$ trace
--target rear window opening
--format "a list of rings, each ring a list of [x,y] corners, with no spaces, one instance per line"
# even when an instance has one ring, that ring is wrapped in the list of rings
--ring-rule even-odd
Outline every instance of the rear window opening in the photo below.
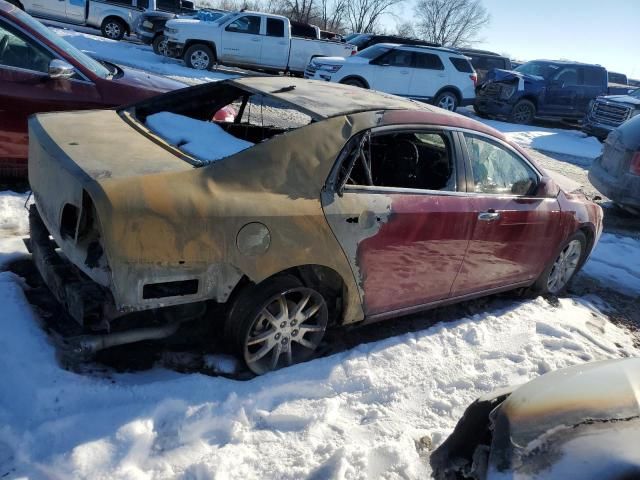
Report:
[[[292,130],[308,125],[313,122],[313,118],[306,113],[287,103],[264,94],[247,91],[232,85],[220,82],[219,84],[209,84],[187,91],[183,90],[145,101],[120,113],[133,119],[139,128],[143,126],[142,131],[159,138],[185,155],[185,160],[197,166],[205,165],[228,157],[246,149]]]

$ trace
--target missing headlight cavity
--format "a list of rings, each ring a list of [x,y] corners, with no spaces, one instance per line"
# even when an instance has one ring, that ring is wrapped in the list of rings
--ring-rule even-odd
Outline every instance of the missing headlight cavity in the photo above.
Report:
[[[60,230],[61,235],[68,238],[75,239],[77,222],[78,220],[78,208],[70,203],[65,204],[62,212]]]
[[[196,294],[198,291],[198,279],[192,279],[190,280],[178,281],[146,284],[143,288],[143,299],[153,299],[169,297],[189,295]]]

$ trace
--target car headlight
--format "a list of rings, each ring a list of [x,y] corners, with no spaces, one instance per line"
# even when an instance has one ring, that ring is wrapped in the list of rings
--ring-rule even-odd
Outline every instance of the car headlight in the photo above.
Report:
[[[319,70],[328,71],[326,72],[334,73],[340,70],[343,67],[340,65],[318,64],[316,64],[316,68]]]
[[[142,26],[145,28],[149,29],[153,29],[154,26],[153,23],[147,20],[145,20],[142,22]]]
[[[629,117],[630,118],[632,118],[640,114],[640,109],[636,109],[632,111]]]
[[[165,27],[164,32],[168,34],[177,34],[178,30],[174,28]]]
[[[501,87],[500,94],[500,99],[508,99],[512,97],[516,90],[516,87],[512,85],[504,85]]]

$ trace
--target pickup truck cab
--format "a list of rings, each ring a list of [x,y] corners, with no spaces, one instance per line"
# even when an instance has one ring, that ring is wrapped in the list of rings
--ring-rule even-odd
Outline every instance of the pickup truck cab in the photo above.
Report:
[[[547,117],[574,120],[581,120],[587,112],[590,102],[597,97],[608,93],[608,79],[606,70],[603,66],[566,61],[535,60],[524,64],[511,71],[495,69],[488,72],[486,81],[480,85],[476,92],[474,107],[477,113],[483,116],[505,117],[509,122],[526,124],[531,123],[535,117]]]
[[[213,22],[194,19],[176,19],[168,21],[165,28],[168,48],[172,56],[182,56],[187,66],[201,70],[209,69],[216,63],[274,71],[282,71],[302,74],[312,58],[319,56],[349,56],[356,51],[355,47],[345,43],[316,39],[293,37],[290,19],[282,16],[255,12],[245,11],[226,14]]]

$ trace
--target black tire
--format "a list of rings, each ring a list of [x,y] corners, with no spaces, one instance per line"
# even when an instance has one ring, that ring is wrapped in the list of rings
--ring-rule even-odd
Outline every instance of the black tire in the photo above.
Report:
[[[476,115],[477,115],[482,118],[489,118],[489,115],[482,111],[478,109],[479,108],[475,105],[473,105],[473,109]]]
[[[194,44],[187,49],[183,57],[185,64],[189,67],[198,70],[209,70],[215,64],[215,55],[212,49],[206,45],[202,44]]]
[[[126,27],[125,23],[121,20],[115,17],[111,17],[104,20],[101,27],[101,31],[103,36],[112,40],[118,41],[122,39],[126,32]]]
[[[545,269],[530,290],[536,294],[550,294],[557,295],[562,293],[575,275],[581,269],[587,254],[587,240],[585,234],[581,231],[577,231],[565,241],[556,253],[550,263]],[[554,268],[559,260],[561,255],[566,251],[570,244],[575,241],[579,242],[581,250],[575,268],[559,288],[550,288],[550,278],[554,272]]]
[[[519,100],[514,106],[509,116],[509,122],[519,124],[523,124],[527,125],[532,123],[535,117],[536,113],[536,107],[531,101],[527,100]]]
[[[158,35],[153,39],[152,46],[153,50],[155,54],[163,56],[169,56],[167,45],[167,38],[163,35]]]
[[[355,86],[361,88],[367,89],[368,88],[363,81],[360,80],[355,78],[348,78],[346,79],[341,81],[340,83],[347,85]]]
[[[233,350],[251,371],[258,375],[307,360],[313,356],[324,335],[328,321],[328,308],[323,296],[313,288],[305,287],[297,277],[287,275],[271,278],[259,284],[245,287],[234,300],[225,323],[225,338]],[[290,317],[302,303],[298,317]],[[308,319],[302,319],[306,310],[310,314]],[[288,306],[285,312],[282,307],[283,303]],[[308,294],[309,298],[303,303]]]
[[[459,101],[456,93],[450,90],[446,90],[441,92],[435,97],[434,101],[434,105],[440,108],[450,111],[455,112],[459,105]]]

